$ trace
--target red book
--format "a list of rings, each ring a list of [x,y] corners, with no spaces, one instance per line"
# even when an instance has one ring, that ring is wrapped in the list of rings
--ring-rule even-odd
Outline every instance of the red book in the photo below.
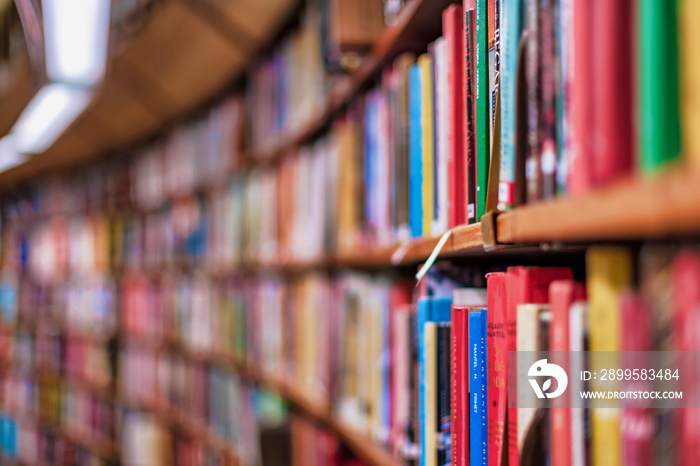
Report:
[[[465,288],[454,290],[453,295],[451,345],[451,407],[450,411],[451,423],[451,445],[452,453],[451,464],[455,466],[469,466],[469,418],[468,337],[469,307],[485,307],[487,299],[484,289]]]
[[[595,19],[595,30],[589,41],[593,48],[593,112],[591,140],[593,177],[595,186],[605,185],[632,172],[633,166],[633,85],[632,61],[634,54],[632,43],[632,27],[634,23],[628,19],[636,16],[631,0],[595,0],[591,2]]]
[[[697,251],[688,251],[680,252],[672,265],[672,286],[674,311],[673,324],[673,340],[677,343],[676,351],[700,351],[700,286],[700,255]],[[700,449],[700,428],[697,421],[700,415],[700,409],[694,408],[676,409],[678,454],[677,464],[685,466],[697,464],[698,453]],[[682,369],[679,371],[682,375],[680,388],[684,394],[689,393],[693,396],[697,396],[700,377],[693,363],[695,358],[691,357],[681,361]],[[692,403],[697,400],[688,401],[684,396],[684,403]]]
[[[572,303],[586,300],[586,288],[584,284],[575,282],[571,280],[556,280],[549,285],[549,300],[551,307],[550,338],[550,351],[554,352],[552,362],[561,366],[568,372],[568,358],[564,357],[556,352],[570,352],[569,335],[569,311]],[[551,410],[551,466],[568,466],[572,464],[571,433],[571,411],[568,407],[569,403],[569,393],[567,391],[555,401],[555,405]]]
[[[487,337],[488,390],[487,394],[488,412],[488,466],[501,466],[504,450],[505,426],[506,420],[507,386],[506,387],[508,352],[507,327],[507,272],[498,272],[487,275],[488,310]]]
[[[571,120],[573,124],[570,149],[568,153],[567,174],[567,191],[570,196],[579,196],[588,192],[591,186],[592,154],[591,155],[589,133],[592,126],[593,114],[593,53],[592,28],[596,25],[591,2],[577,0],[574,4],[573,24],[574,34],[574,55],[571,75],[576,77],[571,81],[572,102],[570,106]]]
[[[464,22],[463,49],[464,70],[463,79],[463,117],[462,122],[464,129],[463,136],[464,172],[463,176],[465,193],[464,212],[465,223],[476,223],[476,163],[475,116],[474,75],[475,11],[475,0],[464,0],[463,5]]]
[[[653,350],[652,319],[650,311],[641,299],[631,291],[622,295],[620,300],[622,332],[623,368],[632,370],[647,367],[653,367],[652,362],[645,352]],[[654,452],[653,445],[655,426],[654,416],[651,408],[637,405],[624,405],[622,413],[622,441],[624,462],[626,466],[652,466],[654,459]],[[653,391],[653,384],[647,380],[622,380],[623,391]]]
[[[453,4],[443,11],[442,19],[443,35],[446,46],[447,87],[448,102],[447,157],[448,173],[448,227],[452,228],[465,222],[464,164],[463,121],[463,79],[464,67],[462,66],[464,54],[464,25],[461,5]]]
[[[552,281],[560,279],[573,279],[573,274],[569,268],[544,268],[517,266],[508,268],[507,275],[508,294],[507,299],[508,351],[517,351],[517,306],[521,304],[545,304],[549,303],[548,289]],[[516,368],[509,365],[507,381],[508,393],[508,434],[509,466],[519,466],[518,436],[517,379],[511,372]]]

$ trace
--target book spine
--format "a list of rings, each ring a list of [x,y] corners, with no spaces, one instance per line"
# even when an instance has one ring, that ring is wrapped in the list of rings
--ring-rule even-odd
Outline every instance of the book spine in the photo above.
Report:
[[[466,466],[466,459],[464,438],[467,433],[465,426],[466,402],[465,395],[465,386],[468,382],[468,377],[464,377],[464,369],[467,363],[465,345],[468,341],[468,334],[465,334],[466,323],[465,321],[468,317],[468,308],[455,306],[452,308],[451,359],[451,448],[452,454],[451,459],[453,466]]]
[[[505,211],[513,207],[515,190],[515,134],[516,116],[515,118],[517,61],[521,30],[520,25],[520,0],[505,0],[502,15],[502,27],[500,83],[501,103],[501,152],[499,182],[498,208]]]
[[[464,166],[465,172],[464,177],[465,181],[466,203],[465,219],[468,224],[476,223],[476,136],[475,103],[474,94],[475,90],[474,69],[474,41],[475,37],[474,24],[475,13],[474,0],[465,0],[464,5],[464,62],[465,70],[463,86],[464,102],[464,149],[465,161]]]
[[[487,14],[488,22],[488,59],[489,81],[489,94],[490,98],[489,107],[490,137],[493,137],[495,124],[495,113],[496,97],[498,89],[498,83],[500,63],[500,16],[499,18],[501,0],[488,0],[488,10]],[[490,139],[489,143],[491,148],[493,143]]]
[[[434,216],[434,127],[433,70],[433,58],[428,54],[423,54],[418,59],[418,64],[420,69],[421,97],[422,102],[421,109],[422,163],[422,178],[423,236],[428,237],[432,236],[431,228]]]
[[[680,64],[681,76],[681,93],[683,97],[681,103],[682,146],[690,164],[696,168],[700,163],[700,134],[697,130],[700,126],[700,96],[697,92],[700,88],[700,56],[697,52],[697,45],[700,41],[700,31],[694,18],[700,17],[700,2],[693,0],[680,0],[678,5],[679,11]]]
[[[423,235],[423,163],[422,138],[422,125],[421,120],[422,108],[421,75],[419,65],[415,64],[410,67],[409,76],[409,178],[410,189],[409,196],[409,216],[411,236],[417,239]]]
[[[508,345],[506,323],[506,296],[507,290],[506,285],[507,275],[503,272],[497,272],[487,275],[488,303],[487,356],[487,374],[488,386],[487,390],[488,416],[488,466],[501,466],[504,445],[506,414],[506,399],[507,391],[506,386]]]
[[[442,36],[435,41],[434,81],[435,97],[435,118],[434,122],[435,134],[435,183],[434,187],[435,205],[434,221],[432,234],[436,236],[445,232],[448,228],[448,206],[450,205],[448,176],[448,146],[447,142],[448,130],[448,89],[447,72],[448,44]]]
[[[630,253],[626,249],[618,247],[602,247],[590,248],[587,255],[588,293],[590,300],[589,322],[590,336],[590,350],[612,352],[621,350],[620,338],[621,334],[619,300],[620,293],[632,285],[632,265]],[[595,464],[607,464],[614,466],[622,463],[620,424],[620,415],[617,410],[602,409],[593,402],[591,414],[592,437],[591,446],[591,458]],[[591,359],[591,370],[594,372],[601,369],[603,364],[616,364],[609,356],[604,363],[599,361],[593,352]],[[597,389],[595,379],[591,384],[593,390]]]
[[[541,159],[540,108],[540,61],[539,0],[526,0],[527,10],[527,26],[529,33],[529,39],[527,43],[526,77],[527,85],[527,152],[525,164],[526,176],[526,199],[528,203],[542,199]]]
[[[461,65],[464,51],[464,42],[463,11],[461,5],[453,4],[444,10],[442,19],[443,29],[446,45],[446,67],[448,112],[446,125],[447,129],[448,198],[448,225],[450,229],[465,222],[465,196],[463,124],[464,100],[462,93],[464,73]]]
[[[568,194],[573,197],[580,196],[589,192],[591,185],[592,158],[589,133],[593,123],[593,50],[591,36],[591,32],[595,22],[592,7],[592,2],[574,1],[573,26],[574,32],[573,47],[573,58],[570,71],[572,77],[572,104],[569,116],[571,122],[570,147],[567,164],[567,184]]]
[[[451,328],[449,323],[443,323],[438,327],[437,350],[437,365],[438,379],[437,404],[438,408],[437,413],[437,466],[447,466],[451,465],[450,436],[451,421],[450,402],[450,338]]]
[[[592,2],[596,23],[596,30],[592,37],[594,50],[594,71],[596,78],[594,88],[594,106],[593,133],[605,143],[593,144],[593,178],[595,186],[603,186],[630,173],[633,169],[632,100],[632,60],[633,56],[631,22],[629,18],[633,16],[632,0],[624,0],[612,2],[604,0],[596,0]]]
[[[482,444],[481,433],[481,369],[480,365],[481,359],[481,314],[480,310],[470,310],[469,315],[469,406],[470,419],[469,421],[470,461],[470,466],[482,466],[482,461],[481,448]]]
[[[479,453],[481,457],[481,466],[488,466],[488,421],[487,417],[488,411],[487,403],[488,399],[488,393],[487,370],[488,366],[487,353],[488,317],[487,308],[483,308],[480,312],[481,323],[480,332],[480,345],[479,350],[480,364],[480,396],[479,401],[480,421],[479,426],[481,430],[480,438],[481,442]]]
[[[425,364],[425,382],[422,388],[422,396],[424,400],[425,411],[424,422],[424,433],[425,443],[423,443],[422,454],[424,461],[423,466],[437,466],[437,450],[436,446],[437,418],[438,414],[437,403],[438,384],[437,337],[437,324],[433,322],[429,322],[425,324],[424,358]]]
[[[542,182],[542,198],[554,197],[557,193],[558,146],[557,141],[557,114],[556,107],[557,99],[556,76],[556,43],[555,30],[556,16],[554,0],[540,0],[539,26],[540,36],[540,93],[540,139],[541,143],[540,154],[540,178]]]
[[[676,3],[662,0],[639,0],[638,5],[639,22],[638,26],[639,74],[639,103],[640,165],[645,172],[650,173],[658,171],[679,158],[680,148],[679,88]]]
[[[474,20],[475,38],[474,42],[475,96],[475,107],[476,151],[475,157],[476,165],[476,205],[475,219],[477,223],[485,211],[490,157],[490,126],[489,110],[491,101],[489,91],[488,56],[488,0],[475,0]]]

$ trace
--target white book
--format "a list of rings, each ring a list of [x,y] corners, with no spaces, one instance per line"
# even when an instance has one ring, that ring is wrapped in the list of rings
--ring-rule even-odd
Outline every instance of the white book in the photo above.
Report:
[[[448,228],[448,127],[449,109],[448,105],[447,52],[447,44],[441,36],[435,42],[435,123],[434,121],[436,162],[434,167],[437,182],[435,189],[436,208],[432,228],[432,236],[442,235]]]

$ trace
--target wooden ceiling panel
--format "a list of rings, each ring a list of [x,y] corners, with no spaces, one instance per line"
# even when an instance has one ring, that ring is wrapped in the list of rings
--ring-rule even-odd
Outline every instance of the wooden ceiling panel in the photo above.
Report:
[[[196,1],[206,1],[210,3],[227,18],[232,25],[257,41],[259,45],[270,39],[270,31],[276,31],[288,17],[291,12],[298,4],[298,0],[192,0]],[[256,19],[251,22],[251,18]]]

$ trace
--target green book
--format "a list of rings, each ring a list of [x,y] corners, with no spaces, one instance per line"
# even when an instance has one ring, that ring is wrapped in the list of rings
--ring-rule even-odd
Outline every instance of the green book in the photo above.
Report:
[[[476,0],[475,5],[475,79],[476,109],[475,113],[476,127],[476,182],[477,186],[476,201],[476,219],[478,222],[485,212],[490,160],[490,110],[491,100],[489,91],[488,54],[488,23],[487,19],[488,5],[488,0]]]
[[[645,172],[653,174],[679,158],[681,144],[679,106],[679,72],[676,7],[676,1],[660,0],[639,0],[639,104],[640,120],[639,129],[640,139],[639,143],[640,165]]]

